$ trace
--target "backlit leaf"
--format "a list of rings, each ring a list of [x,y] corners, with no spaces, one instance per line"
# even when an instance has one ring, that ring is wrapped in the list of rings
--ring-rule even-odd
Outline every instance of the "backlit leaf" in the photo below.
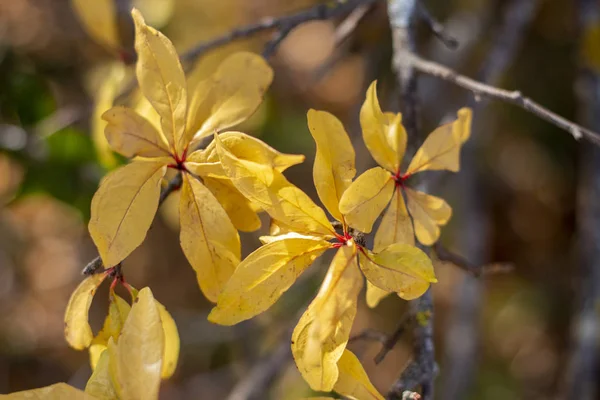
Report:
[[[180,210],[180,240],[181,246],[189,262],[196,272],[199,285],[205,296],[212,302],[216,302],[218,296],[240,261],[240,242],[238,233],[229,218],[226,212],[212,193],[196,179],[185,173],[181,191]]]
[[[210,321],[224,325],[232,325],[255,316],[265,311],[276,302],[279,298],[295,281],[300,274],[319,256],[327,249],[331,247],[330,243],[319,238],[299,237],[289,237],[284,239],[271,242],[257,249],[242,261],[218,298],[217,304],[208,317]]]
[[[262,101],[263,97],[273,78],[273,70],[261,56],[248,52],[238,52],[226,57],[209,79],[199,83],[195,89],[191,99],[188,118],[188,140],[194,139],[192,143],[192,149],[199,139],[241,123],[254,113]]]
[[[292,335],[292,353],[299,370],[312,389],[318,391],[331,391],[338,379],[339,373],[337,363],[343,353],[349,338],[350,332],[357,308],[357,297],[363,285],[363,279],[356,262],[356,247],[352,244],[341,247],[336,253],[318,294],[301,318]]]
[[[229,180],[209,178],[210,177],[203,177],[204,184],[217,199],[226,212],[236,229],[246,232],[251,232],[261,228],[261,220],[251,206],[249,201],[231,184]]]
[[[452,210],[444,199],[421,192],[406,188],[405,191],[407,195],[407,203],[408,209],[413,219],[415,234],[419,242],[427,246],[431,245],[437,241],[440,234],[440,230],[439,226],[446,225],[452,214]]]
[[[163,379],[167,379],[171,377],[175,371],[179,357],[180,347],[180,340],[177,327],[171,315],[160,302],[156,301],[156,306],[160,316],[164,337],[164,349],[162,363],[161,376]]]
[[[109,352],[105,349],[100,356],[95,369],[93,371],[92,375],[88,381],[85,388],[86,393],[93,396],[98,399],[105,400],[113,400],[118,398],[117,393],[111,378],[109,368]]]
[[[110,144],[111,148],[126,157],[131,158],[138,156],[145,157],[153,157],[170,156],[169,149],[164,137],[157,131],[151,123],[132,109],[121,106],[116,106],[105,112],[102,117],[107,123],[105,131],[106,138]]]
[[[89,309],[97,289],[106,277],[102,272],[91,276],[83,280],[78,286],[72,294],[67,305],[64,319],[65,323],[65,337],[70,346],[79,350],[83,349],[90,345],[93,337],[91,328],[88,319]]]
[[[299,232],[319,235],[332,236],[334,231],[323,210],[319,207],[302,191],[287,181],[283,175],[272,167],[239,158],[230,152],[226,146],[220,141],[219,136],[214,136],[217,143],[217,150],[222,164],[233,185],[247,198],[259,206],[275,219]]]
[[[378,253],[372,253],[364,248],[359,253],[359,261],[360,267],[368,280],[379,288],[389,292],[395,292],[404,299],[411,300],[420,296],[424,293],[432,282],[437,282],[434,272],[432,263],[428,256],[421,250],[414,246],[398,243],[389,246]]]
[[[333,389],[338,393],[349,399],[356,400],[366,400],[370,399],[383,400],[384,398],[371,383],[368,376],[359,360],[353,353],[346,349],[342,355],[338,362],[339,373],[339,377]]]
[[[459,170],[460,150],[462,146],[468,139],[470,135],[472,116],[472,111],[468,108],[463,108],[458,111],[458,119],[450,123],[441,126],[436,129],[428,136],[411,161],[406,173],[411,174],[428,170],[448,170],[456,172]]]
[[[310,109],[307,116],[309,129],[316,143],[316,153],[313,171],[313,180],[320,199],[332,216],[339,221],[343,221],[343,217],[339,210],[339,202],[344,192],[352,182],[352,180],[356,174],[355,163],[355,153],[351,142],[342,124],[336,117],[329,113]]]
[[[123,326],[129,314],[131,307],[125,300],[111,291],[109,307],[109,313],[105,319],[103,327],[96,337],[93,339],[89,348],[91,369],[94,371],[101,355],[107,347],[108,340],[112,337],[116,342],[121,332]]]
[[[116,387],[120,398],[127,399],[157,399],[159,389],[163,354],[164,350],[164,335],[159,311],[152,293],[149,288],[142,288],[134,302],[117,344],[113,349],[110,342],[108,348],[110,360],[109,365],[109,370],[114,369],[111,373],[111,377],[116,383]]]
[[[125,166],[121,167],[107,175],[101,182],[99,187],[92,200],[91,207],[91,217],[88,227],[92,238],[101,256],[105,267],[110,267],[119,263],[141,244],[144,239],[156,212],[161,188],[160,183],[166,171],[166,166],[161,162],[135,161]]]
[[[401,114],[396,115],[389,113],[383,113],[378,100],[376,90],[376,81],[374,81],[367,90],[366,98],[360,113],[360,120],[364,142],[372,156],[378,164],[392,172],[397,172],[405,152],[406,148],[407,134],[401,122]]]
[[[93,1],[85,0],[72,0],[72,4],[76,13],[88,34],[96,41],[112,50],[117,50],[121,47],[118,32],[116,6],[115,0],[97,0]]]
[[[365,233],[369,233],[372,229],[373,224],[389,202],[395,186],[395,182],[389,172],[379,167],[375,167],[366,171],[355,180],[344,193],[340,201],[339,208],[349,225],[358,230]]]
[[[169,39],[161,33],[146,25],[140,12],[134,9],[132,15],[135,25],[135,46],[138,57],[136,71],[139,84],[144,96],[149,100],[160,116],[162,130],[172,149],[180,156],[188,143],[184,135],[186,125],[187,99],[186,83],[185,76],[175,49]]]
[[[394,243],[404,243],[414,245],[414,234],[412,222],[408,213],[400,187],[396,188],[389,206],[384,214],[378,229],[375,235],[373,250],[376,252]]]
[[[6,400],[61,400],[65,399],[74,400],[93,400],[96,398],[65,383],[60,382],[46,387],[36,389],[28,390],[12,393],[8,395],[0,395],[0,398]]]
[[[98,159],[104,167],[110,169],[116,166],[117,161],[105,136],[105,130],[107,123],[102,119],[102,115],[113,106],[114,99],[125,74],[123,63],[116,62],[111,64],[96,93],[93,114],[91,120],[91,133]]]
[[[386,291],[374,285],[369,281],[367,279],[366,292],[366,301],[367,305],[371,308],[375,308],[380,302],[382,300],[393,292]]]

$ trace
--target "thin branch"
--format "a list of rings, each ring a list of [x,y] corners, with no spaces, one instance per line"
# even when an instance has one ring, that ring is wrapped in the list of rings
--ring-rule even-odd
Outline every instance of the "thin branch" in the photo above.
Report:
[[[345,1],[338,1],[333,5],[330,3],[322,3],[301,11],[297,13],[285,16],[277,17],[267,17],[257,22],[235,30],[206,42],[202,43],[180,56],[183,62],[191,62],[197,59],[201,55],[210,50],[243,38],[247,38],[259,33],[272,30],[279,31],[276,37],[278,42],[276,46],[293,30],[300,25],[310,21],[323,20],[328,20],[339,16],[349,12],[360,6],[371,4],[378,0],[349,0]],[[269,51],[271,55],[273,50]]]
[[[459,74],[455,71],[440,64],[422,58],[409,51],[403,51],[401,56],[404,62],[416,70],[434,77],[445,80],[472,92],[477,97],[485,97],[514,104],[528,111],[562,129],[568,132],[577,140],[584,138],[597,145],[600,145],[600,135],[569,120],[551,111],[525,96],[518,90],[512,91],[499,88],[483,83]]]
[[[417,10],[419,13],[420,18],[424,21],[434,35],[447,47],[451,49],[457,49],[459,44],[458,40],[446,32],[444,26],[438,21],[434,18],[426,7],[421,0],[417,2]]]
[[[376,364],[381,363],[387,355],[395,346],[409,326],[412,320],[408,314],[402,318],[394,332],[383,342],[383,346],[379,353],[375,356],[374,360]]]
[[[175,177],[168,182],[167,186],[165,186],[161,192],[159,199],[159,206],[164,202],[169,195],[181,187],[182,181],[182,176],[179,172]],[[100,270],[104,266],[99,255],[86,265],[82,271],[82,275],[90,275],[94,274]]]
[[[360,341],[372,341],[381,343],[382,345],[388,340],[388,336],[384,333],[373,329],[367,329],[362,332],[354,336],[349,339],[349,343]]]
[[[441,261],[450,263],[464,270],[475,277],[480,277],[482,276],[509,272],[514,270],[514,266],[510,264],[496,263],[485,265],[476,265],[464,257],[445,248],[441,243],[437,242],[433,247],[437,257]]]

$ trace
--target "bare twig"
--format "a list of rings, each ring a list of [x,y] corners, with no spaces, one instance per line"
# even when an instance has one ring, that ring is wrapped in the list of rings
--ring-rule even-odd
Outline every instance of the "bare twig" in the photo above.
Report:
[[[434,35],[446,46],[451,49],[456,49],[459,44],[458,40],[447,33],[443,25],[433,17],[421,0],[417,2],[417,9],[421,18],[426,24]]]
[[[179,189],[182,183],[182,177],[179,172],[175,177],[168,182],[167,186],[165,186],[161,192],[159,199],[159,206],[163,203],[170,194]],[[81,273],[84,275],[90,275],[94,274],[100,270],[104,266],[99,255],[85,266]]]
[[[494,263],[487,265],[478,265],[471,262],[464,257],[445,248],[441,243],[437,242],[433,247],[437,257],[441,261],[450,263],[464,270],[475,277],[480,277],[482,276],[509,272],[515,269],[511,264],[498,263]]]
[[[377,0],[347,0],[346,2],[338,1],[333,5],[330,3],[322,3],[296,13],[291,15],[265,18],[260,21],[232,31],[224,35],[198,45],[181,56],[182,61],[189,62],[196,60],[199,56],[210,50],[240,39],[249,37],[262,32],[273,30],[278,31],[276,38],[278,43],[274,46],[270,43],[271,47],[275,47],[294,29],[300,25],[310,21],[332,19],[349,12],[360,6],[373,4]],[[273,48],[268,54],[272,54]]]
[[[400,321],[397,328],[395,330],[382,344],[383,344],[382,348],[379,353],[375,356],[374,360],[376,364],[381,363],[387,355],[394,347],[400,339],[406,330],[410,326],[411,320],[410,315],[406,314]]]
[[[499,88],[480,82],[460,74],[453,70],[435,62],[423,59],[409,51],[403,51],[400,56],[404,62],[416,70],[434,77],[445,80],[470,91],[477,97],[485,97],[514,104],[528,111],[562,129],[568,132],[577,140],[584,138],[597,145],[600,145],[600,135],[593,131],[583,127],[551,111],[525,96],[518,90],[512,91]]]
[[[388,340],[388,336],[384,333],[371,329],[367,329],[362,332],[354,336],[349,339],[349,343],[360,341],[374,341],[383,344]]]

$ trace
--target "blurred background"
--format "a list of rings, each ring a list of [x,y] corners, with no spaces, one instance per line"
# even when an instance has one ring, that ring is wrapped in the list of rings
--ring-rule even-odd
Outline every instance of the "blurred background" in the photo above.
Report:
[[[452,221],[442,232],[442,244],[477,264],[510,263],[512,271],[475,278],[450,263],[435,263],[439,282],[434,285],[436,354],[439,364],[438,397],[463,399],[556,398],[564,389],[570,358],[570,336],[579,302],[580,262],[577,221],[582,164],[580,154],[592,144],[575,142],[569,134],[515,107],[499,103],[475,103],[472,95],[447,83],[424,76],[418,80],[423,135],[467,104],[476,108],[472,140],[463,153],[462,172],[431,174],[430,193],[444,196],[455,210]],[[87,232],[90,201],[102,175],[123,161],[106,151],[93,133],[98,120],[98,106],[114,71],[119,71],[118,93],[130,83],[133,30],[126,9],[117,12],[123,48],[113,51],[86,32],[68,0],[1,0],[0,5],[0,394],[38,387],[61,381],[83,388],[90,374],[88,355],[68,348],[63,335],[63,313],[71,292],[81,280],[80,270],[97,254]],[[306,110],[316,108],[332,112],[342,119],[356,146],[358,173],[374,165],[361,140],[358,113],[368,83],[377,78],[383,110],[398,110],[398,94],[391,68],[391,41],[384,1],[379,3],[355,16],[358,22],[347,34],[339,28],[347,19],[308,23],[293,31],[271,58],[276,78],[262,108],[241,128],[284,152],[307,154],[306,162],[285,172],[289,179],[316,199],[311,173],[314,145],[306,125]],[[564,117],[586,123],[581,103],[582,43],[598,34],[581,31],[578,3],[570,0],[522,1],[486,0],[428,0],[423,2],[460,44],[457,50],[448,49],[420,23],[418,53],[467,74],[507,88],[516,88]],[[205,319],[212,306],[202,296],[178,243],[176,196],[171,196],[161,209],[144,244],[122,263],[127,280],[137,288],[148,286],[173,315],[181,335],[181,359],[175,376],[162,384],[161,399],[226,398],[260,360],[286,347],[293,326],[319,286],[329,259],[318,261],[267,314],[234,327],[214,326]],[[313,5],[315,1],[287,0],[136,0],[148,22],[163,31],[182,53],[209,39],[266,16],[286,15]],[[374,385],[384,394],[403,370],[412,352],[408,334],[379,366],[372,361],[381,345],[357,340],[350,345],[363,362]],[[353,332],[357,334],[368,328],[391,333],[407,309],[407,303],[396,297],[388,297],[375,309],[369,310],[362,296]],[[311,393],[286,355],[264,398],[294,399]],[[236,49],[262,50],[269,34],[262,34],[202,55],[193,73],[209,73],[219,59]],[[105,315],[108,289],[102,288],[90,310],[94,329],[98,330]],[[245,255],[254,249],[269,226],[266,217],[259,232],[241,235]],[[593,48],[582,57],[592,68],[600,48]],[[135,91],[115,102],[128,104]]]

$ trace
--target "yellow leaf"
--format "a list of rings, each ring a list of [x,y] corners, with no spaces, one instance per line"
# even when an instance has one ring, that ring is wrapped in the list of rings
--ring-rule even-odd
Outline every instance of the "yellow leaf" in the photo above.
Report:
[[[85,388],[86,393],[93,396],[98,399],[103,400],[113,400],[118,398],[116,390],[111,378],[109,368],[109,352],[105,349],[100,356],[96,367],[93,371],[92,375],[88,381]]]
[[[177,327],[171,315],[160,302],[156,301],[156,305],[160,316],[165,341],[162,362],[161,378],[167,379],[172,376],[176,369],[180,350],[180,340]]]
[[[239,158],[233,154],[229,150],[220,140],[219,135],[214,135],[217,143],[217,150],[224,169],[232,183],[246,198],[255,203],[273,217],[285,225],[294,228],[297,232],[328,236],[333,236],[334,230],[323,210],[319,207],[302,191],[287,181],[283,175],[272,167]]]
[[[251,206],[249,201],[231,184],[229,180],[219,179],[215,179],[207,177],[203,177],[204,184],[216,198],[226,212],[236,229],[246,232],[251,232],[261,228],[261,220]]]
[[[125,399],[158,399],[162,362],[165,340],[159,311],[152,293],[149,288],[142,288],[134,302],[117,344],[111,347],[112,339],[109,343],[108,349],[110,358],[109,369],[113,380],[120,398]]]
[[[439,226],[446,225],[452,214],[452,210],[448,204],[441,198],[407,188],[404,189],[407,195],[408,209],[413,219],[415,234],[420,243],[427,246],[434,244],[438,239],[440,234],[440,230]]]
[[[380,302],[384,298],[393,292],[386,291],[374,285],[369,281],[367,281],[366,290],[366,301],[367,305],[371,308],[375,308]]]
[[[318,294],[301,318],[292,335],[292,353],[299,370],[312,389],[318,391],[331,391],[338,378],[339,373],[337,363],[345,349],[357,308],[357,297],[363,285],[363,278],[358,268],[356,260],[356,247],[352,243],[339,249],[332,262]]]
[[[93,337],[91,328],[88,319],[89,309],[97,289],[106,277],[103,273],[90,276],[82,281],[71,295],[65,313],[64,322],[65,320],[65,337],[70,346],[79,350],[83,349],[90,345]]]
[[[343,221],[343,217],[339,210],[339,202],[344,192],[352,182],[352,180],[356,174],[355,163],[355,153],[351,142],[342,124],[336,117],[329,113],[311,109],[308,113],[308,125],[312,136],[316,143],[316,153],[313,171],[313,180],[320,199],[332,216],[339,221]]]
[[[57,383],[55,384],[41,388],[17,392],[7,395],[0,395],[0,399],[9,400],[61,400],[65,399],[74,400],[93,400],[96,398],[88,394],[87,394],[65,383]]]
[[[180,243],[186,257],[196,272],[199,285],[205,296],[212,302],[216,302],[218,296],[240,261],[240,242],[238,233],[223,208],[209,190],[196,179],[184,173],[184,179],[181,191],[180,212]]]
[[[402,193],[399,187],[394,192],[392,199],[388,208],[384,214],[379,227],[375,235],[373,250],[376,252],[394,243],[404,243],[414,245],[414,233],[412,223],[406,207]]]
[[[211,77],[197,85],[191,99],[188,118],[188,140],[192,140],[192,149],[198,141],[204,137],[236,125],[242,122],[252,115],[261,103],[264,95],[273,79],[273,70],[261,56],[248,52],[237,52],[224,59]]]
[[[116,106],[105,112],[102,117],[107,123],[105,131],[106,139],[110,144],[111,148],[126,157],[131,158],[139,156],[142,157],[171,157],[168,146],[164,138],[154,127],[151,123],[131,109],[123,106]]]
[[[389,246],[378,253],[373,253],[363,248],[359,253],[359,261],[360,267],[368,280],[379,288],[389,292],[396,292],[402,299],[411,300],[420,296],[426,291],[431,282],[437,282],[431,261],[427,255],[417,247],[401,243],[397,243]]]
[[[98,249],[105,267],[110,267],[119,263],[141,244],[144,239],[156,212],[161,188],[160,183],[166,171],[166,166],[161,162],[135,161],[110,173],[101,181],[100,186],[92,199],[91,210],[91,217],[88,227],[92,238]]]
[[[290,167],[301,163],[305,160],[305,155],[288,154],[279,152],[259,139],[241,132],[231,131],[219,134],[219,139],[228,150],[238,158],[262,164],[269,165],[280,172],[284,171]],[[216,141],[213,140],[199,158],[198,162],[218,162],[220,161],[216,147]],[[191,158],[196,152],[189,157]]]
[[[349,225],[358,230],[365,233],[371,232],[373,224],[389,202],[395,186],[395,182],[389,172],[379,167],[375,167],[366,171],[356,179],[344,193],[340,201],[339,208]]]
[[[411,174],[428,170],[448,170],[456,172],[459,170],[460,149],[470,136],[472,113],[471,109],[467,108],[463,108],[458,111],[458,119],[452,122],[441,126],[436,129],[428,136],[411,161],[406,173]]]
[[[371,383],[368,376],[357,357],[349,350],[345,350],[338,362],[339,373],[339,377],[333,389],[338,393],[349,399],[356,400],[366,400],[371,399],[384,400],[384,398]]]
[[[157,27],[165,26],[173,14],[174,8],[174,0],[132,0],[133,7],[138,8],[145,17],[150,25]]]
[[[91,133],[98,159],[105,168],[111,169],[116,166],[117,161],[106,138],[105,133],[106,122],[102,118],[102,114],[112,107],[116,95],[120,84],[124,78],[125,72],[123,64],[118,62],[111,64],[97,91],[91,123]]]
[[[111,291],[110,295],[109,312],[104,322],[103,328],[94,339],[93,339],[89,348],[91,369],[95,369],[101,355],[107,347],[108,340],[112,337],[117,342],[123,326],[129,314],[131,307],[125,300]]]
[[[116,6],[114,0],[97,0],[93,1],[85,0],[72,0],[72,4],[76,13],[88,34],[96,41],[114,51],[121,47],[118,32]]]
[[[136,71],[140,87],[144,95],[150,102],[161,117],[162,132],[166,137],[171,147],[176,154],[181,155],[189,142],[184,134],[186,126],[187,96],[185,76],[175,49],[169,39],[161,33],[146,25],[140,12],[133,8],[132,15],[135,25],[135,46],[138,57]]]
[[[272,242],[260,247],[246,258],[237,268],[218,299],[217,304],[208,317],[210,321],[224,325],[232,325],[255,316],[263,312],[273,305],[279,298],[295,281],[300,274],[319,256],[327,249],[331,247],[331,243],[318,238],[300,237],[291,237],[285,239]]]
[[[383,113],[378,100],[376,90],[376,81],[374,81],[367,90],[366,98],[360,112],[360,120],[364,142],[372,156],[378,164],[392,172],[397,172],[405,152],[406,148],[407,134],[401,122],[401,114],[396,115],[389,113]]]

